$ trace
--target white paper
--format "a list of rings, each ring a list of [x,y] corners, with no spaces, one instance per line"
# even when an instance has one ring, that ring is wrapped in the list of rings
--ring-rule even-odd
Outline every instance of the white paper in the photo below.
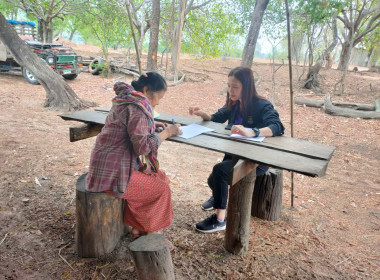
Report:
[[[187,139],[194,137],[203,133],[214,131],[214,129],[212,129],[196,124],[192,124],[185,126],[181,126],[180,129],[182,130],[183,134],[177,136],[179,137]]]
[[[231,134],[230,137],[241,139],[247,140],[255,142],[261,142],[266,138],[264,137],[246,137],[239,134]]]

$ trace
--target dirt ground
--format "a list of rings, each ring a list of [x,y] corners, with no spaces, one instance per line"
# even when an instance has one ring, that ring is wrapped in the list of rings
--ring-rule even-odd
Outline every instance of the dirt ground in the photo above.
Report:
[[[295,208],[290,207],[290,172],[284,172],[283,205],[281,218],[276,223],[251,218],[249,251],[241,256],[232,255],[223,249],[223,233],[201,234],[194,231],[194,224],[210,214],[201,210],[200,204],[211,195],[205,181],[214,164],[222,159],[223,154],[170,142],[163,142],[159,152],[160,165],[174,182],[171,186],[175,220],[165,233],[175,246],[172,256],[177,279],[380,279],[380,180],[379,176],[380,140],[380,120],[368,120],[327,115],[320,109],[294,105],[294,133],[296,137],[336,147],[326,175],[319,179],[295,174]],[[57,115],[61,113],[43,107],[46,94],[42,87],[29,85],[20,74],[0,73],[0,80],[0,272],[0,279],[136,279],[136,272],[127,246],[132,240],[126,235],[112,253],[98,259],[80,259],[75,252],[75,184],[77,177],[88,170],[90,152],[95,138],[69,143],[69,127],[79,124],[63,120]],[[207,73],[210,78],[202,82],[187,82],[169,89],[156,111],[186,116],[188,106],[197,105],[211,113],[222,106],[226,97],[220,92],[226,85],[228,70],[240,64],[238,59],[219,59],[205,60],[186,56],[182,61],[183,70]],[[254,70],[263,77],[257,91],[274,102],[286,129],[286,135],[290,136],[290,113],[288,67],[282,67],[276,72],[274,89],[271,80],[271,65],[264,61],[255,61]],[[380,98],[380,75],[362,71],[348,73],[346,94],[332,97],[333,101],[371,103]],[[108,78],[82,73],[77,79],[68,83],[81,98],[97,102],[100,107],[109,107],[114,94],[111,89],[114,81],[126,79],[119,75]],[[335,70],[321,70],[322,87],[329,93],[341,74]],[[301,90],[295,80],[294,95],[319,99],[324,98],[308,90]]]

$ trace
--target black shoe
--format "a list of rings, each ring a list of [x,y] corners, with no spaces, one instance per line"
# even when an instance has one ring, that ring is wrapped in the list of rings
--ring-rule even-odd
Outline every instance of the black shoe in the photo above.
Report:
[[[213,232],[225,230],[226,226],[226,221],[222,222],[218,222],[216,214],[212,214],[212,215],[201,222],[198,223],[194,226],[196,226],[196,230],[206,233],[211,233]]]
[[[214,207],[214,197],[212,196],[211,195],[210,199],[209,199],[201,205],[201,208],[206,211],[212,210],[214,209],[213,205]]]

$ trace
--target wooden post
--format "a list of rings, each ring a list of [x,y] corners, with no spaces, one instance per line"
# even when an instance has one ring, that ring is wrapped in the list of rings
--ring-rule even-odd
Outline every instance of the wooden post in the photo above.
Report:
[[[227,220],[225,236],[225,246],[226,250],[234,254],[240,254],[248,250],[249,233],[251,205],[252,201],[251,197],[252,197],[256,176],[256,170],[257,164],[246,160],[239,160],[233,168],[231,184],[229,191],[228,205]]]
[[[87,174],[83,174],[78,178],[76,186],[76,248],[79,257],[98,257],[104,254],[112,252],[125,231],[125,227],[123,222],[124,204],[124,200],[110,195],[104,192],[89,192],[85,190],[85,179]]]
[[[252,200],[252,205],[251,212],[252,216],[271,221],[275,221],[281,216],[282,204],[283,174],[282,170],[270,168],[267,173],[257,177],[255,183]]]
[[[129,244],[129,248],[131,251],[136,268],[137,274],[139,280],[174,280],[174,270],[172,261],[169,249],[166,243],[164,235],[160,234],[150,234],[141,237]]]

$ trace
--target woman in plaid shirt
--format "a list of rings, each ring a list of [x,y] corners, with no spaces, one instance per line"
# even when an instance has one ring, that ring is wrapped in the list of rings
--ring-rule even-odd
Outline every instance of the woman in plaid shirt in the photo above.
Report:
[[[167,124],[155,122],[153,116],[153,109],[165,94],[168,86],[162,76],[154,72],[149,72],[139,77],[138,81],[133,81],[131,85],[121,82],[115,83],[114,88],[116,95],[113,99],[113,105],[108,115],[104,126],[101,132],[97,137],[96,142],[91,154],[89,172],[86,178],[86,187],[88,191],[98,192],[106,191],[126,200],[126,204],[124,216],[124,222],[132,227],[132,235],[136,237],[148,233],[156,232],[170,225],[173,219],[173,212],[169,180],[163,171],[159,169],[159,163],[157,159],[157,151],[163,140],[182,133],[179,124]],[[158,127],[163,128],[162,132],[157,133]]]

